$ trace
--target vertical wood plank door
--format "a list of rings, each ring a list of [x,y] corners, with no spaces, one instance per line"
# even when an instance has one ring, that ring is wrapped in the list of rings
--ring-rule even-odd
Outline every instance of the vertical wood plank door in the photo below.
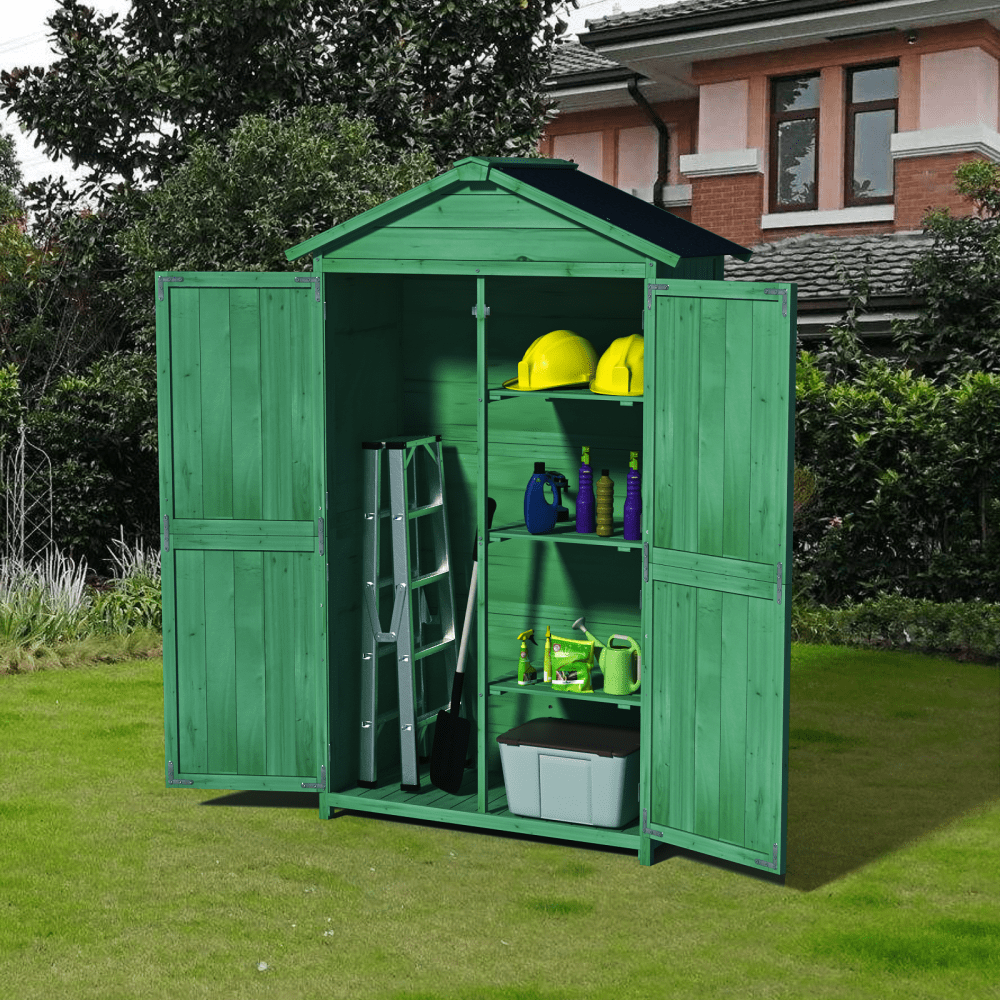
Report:
[[[790,653],[791,500],[793,457],[795,287],[784,283],[667,281],[647,286],[646,406],[643,539],[648,547],[644,573],[645,695],[643,726],[647,736],[643,774],[644,836],[779,874],[784,874],[787,794],[787,749]]]
[[[325,496],[322,309],[316,279],[290,274],[183,274],[156,275],[166,760],[168,784],[212,788],[293,790],[321,786],[325,779],[326,713],[325,562],[319,546]]]

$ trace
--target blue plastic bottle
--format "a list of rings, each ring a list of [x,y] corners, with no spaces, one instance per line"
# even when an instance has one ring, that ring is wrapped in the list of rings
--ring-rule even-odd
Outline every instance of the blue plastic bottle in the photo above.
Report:
[[[632,451],[630,455],[629,467],[627,477],[627,488],[624,506],[624,518],[623,539],[628,540],[641,540],[641,475],[638,470],[638,452]]]
[[[545,487],[547,483],[556,497],[556,489],[552,475],[546,472],[544,462],[535,462],[534,473],[526,487],[524,499],[524,516],[527,529],[531,534],[540,534],[550,532],[556,523],[558,512],[558,496],[555,502],[550,504],[545,498]]]
[[[596,502],[593,485],[593,471],[590,465],[589,447],[585,446],[582,450],[582,462],[579,472],[579,489],[576,502],[576,533],[594,533],[596,529],[595,512],[595,506]]]

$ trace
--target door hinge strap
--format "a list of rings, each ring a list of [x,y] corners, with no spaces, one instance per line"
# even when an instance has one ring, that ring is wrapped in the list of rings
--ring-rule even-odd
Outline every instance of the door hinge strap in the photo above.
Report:
[[[472,308],[471,315],[478,319],[479,317],[478,310],[478,306],[474,305]],[[484,306],[484,316],[490,316],[490,307],[485,305]]]
[[[647,820],[648,820],[648,813],[647,809],[643,808],[642,834],[661,838],[664,836],[663,832],[649,828]]]
[[[669,290],[669,284],[654,284],[652,283],[647,285],[647,310],[652,310],[652,299],[654,290]]]
[[[325,791],[326,789],[326,767],[325,764],[321,766],[321,779],[319,782],[311,783],[302,782],[301,785],[304,788],[310,788]]]
[[[782,574],[782,563],[777,563],[776,584],[776,601],[780,606],[781,602]]]
[[[643,576],[644,582],[648,582],[649,578],[649,543],[645,542],[643,545]]]
[[[169,515],[163,515],[163,552],[169,552]]]
[[[769,862],[758,859],[755,859],[755,864],[767,868],[777,871],[778,865],[777,861],[778,849],[778,843],[773,844],[772,862]]]
[[[769,294],[780,295],[782,299],[782,316],[787,318],[788,312],[788,296],[787,289],[782,289],[766,289],[764,293]]]
[[[322,557],[324,553],[324,522],[322,517],[317,518],[318,526],[318,537],[319,553]]]
[[[167,765],[167,785],[178,786],[193,785],[193,780],[178,779],[174,777],[174,766],[173,762],[168,760]]]
[[[321,298],[320,291],[320,276],[316,275],[317,276],[297,276],[294,280],[297,282],[315,282],[314,291],[315,289],[315,302],[319,303]]]
[[[161,276],[157,279],[158,289],[158,297],[159,301],[163,301],[164,297],[164,282],[183,282],[184,278],[181,276]]]

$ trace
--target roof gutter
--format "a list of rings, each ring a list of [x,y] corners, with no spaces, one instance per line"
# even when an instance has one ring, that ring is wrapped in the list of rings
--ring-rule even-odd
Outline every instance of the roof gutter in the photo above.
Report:
[[[630,95],[658,131],[658,174],[653,191],[653,204],[657,207],[664,209],[663,196],[663,190],[667,183],[669,170],[669,134],[667,126],[642,94],[638,88],[639,75],[633,75],[628,82],[628,90]]]

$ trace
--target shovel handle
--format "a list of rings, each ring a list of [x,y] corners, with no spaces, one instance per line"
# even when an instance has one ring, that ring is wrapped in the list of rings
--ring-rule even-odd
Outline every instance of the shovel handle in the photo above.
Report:
[[[453,685],[450,711],[455,715],[459,712],[464,681],[464,666],[472,620],[476,604],[476,597],[478,574],[478,529],[474,543],[474,560],[469,593],[461,638],[457,664]],[[491,528],[497,505],[495,499],[488,497],[487,512],[487,531]]]

